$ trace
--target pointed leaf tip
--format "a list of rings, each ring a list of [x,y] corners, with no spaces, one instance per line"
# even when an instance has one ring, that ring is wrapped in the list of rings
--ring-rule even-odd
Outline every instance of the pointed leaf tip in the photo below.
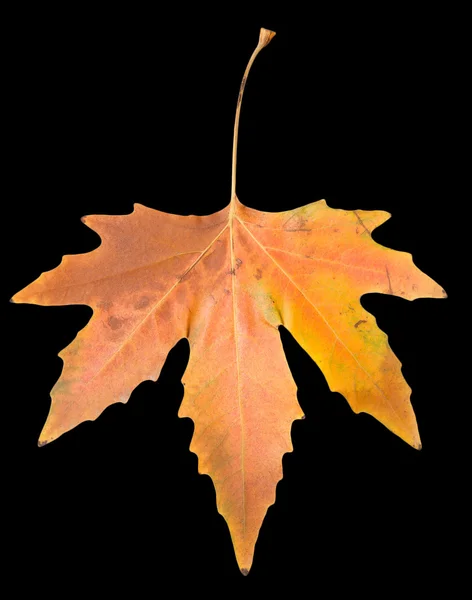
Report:
[[[242,568],[241,571],[242,575],[247,576],[249,572],[249,570],[245,568]]]

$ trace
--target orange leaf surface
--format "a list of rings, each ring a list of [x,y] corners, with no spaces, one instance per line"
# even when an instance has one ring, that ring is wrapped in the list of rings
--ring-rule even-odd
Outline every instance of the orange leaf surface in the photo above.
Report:
[[[250,569],[258,533],[269,506],[275,501],[276,484],[282,477],[282,456],[292,449],[290,432],[293,421],[303,417],[277,328],[283,324],[323,371],[331,390],[342,394],[355,412],[367,412],[415,448],[422,447],[410,398],[410,389],[402,376],[400,363],[388,345],[387,337],[376,325],[375,318],[360,305],[361,295],[372,292],[394,294],[410,300],[423,297],[445,298],[444,290],[414,265],[410,254],[381,246],[372,239],[371,232],[391,216],[383,211],[348,211],[329,208],[324,200],[281,213],[260,212],[242,205],[235,195],[235,176],[237,129],[242,94],[248,71],[258,51],[269,42],[273,34],[262,29],[261,40],[249,64],[241,88],[236,118],[232,200],[226,208],[209,216],[182,216],[165,213],[136,204],[131,214],[120,216],[92,215],[82,220],[101,236],[102,244],[91,253],[66,256],[58,267],[46,273],[14,296],[13,302],[46,305],[86,304],[93,308],[92,320],[60,354],[65,368],[53,389],[50,413],[38,443],[47,444],[83,421],[96,419],[109,404],[127,401],[134,388],[144,380],[157,380],[170,349],[184,337],[190,343],[190,360],[183,379],[185,394],[178,416],[192,418],[195,429],[190,449],[198,455],[199,472],[209,474],[215,486],[218,509],[228,523],[239,567],[245,575]]]

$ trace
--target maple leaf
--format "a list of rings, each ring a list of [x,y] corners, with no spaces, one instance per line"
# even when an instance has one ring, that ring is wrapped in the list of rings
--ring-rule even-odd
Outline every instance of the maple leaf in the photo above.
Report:
[[[133,213],[121,216],[93,215],[82,220],[101,236],[102,244],[90,253],[65,256],[58,267],[44,274],[13,297],[12,301],[44,305],[87,304],[94,309],[89,323],[60,354],[65,367],[53,389],[49,415],[38,442],[43,446],[84,421],[96,419],[111,403],[127,401],[134,388],[144,380],[157,380],[170,349],[184,337],[190,344],[190,360],[183,381],[186,390],[178,416],[192,418],[195,429],[190,449],[198,455],[199,472],[209,474],[215,486],[218,510],[227,520],[240,569],[245,575],[251,567],[256,539],[268,508],[275,500],[276,483],[282,478],[282,456],[292,450],[290,432],[293,421],[303,417],[277,328],[283,324],[323,371],[331,390],[342,394],[355,412],[367,412],[412,446],[420,449],[420,438],[410,399],[410,390],[401,373],[401,365],[372,316],[360,304],[361,295],[372,292],[394,294],[409,300],[422,297],[446,297],[444,290],[414,265],[410,254],[381,246],[372,239],[371,232],[391,216],[384,211],[349,211],[329,208],[324,200],[281,213],[261,212],[244,206],[236,197],[236,163],[239,114],[248,71],[258,53],[275,34],[262,28],[259,43],[248,64],[240,87],[234,131],[232,192],[230,205],[210,216],[178,216],[135,204]]]

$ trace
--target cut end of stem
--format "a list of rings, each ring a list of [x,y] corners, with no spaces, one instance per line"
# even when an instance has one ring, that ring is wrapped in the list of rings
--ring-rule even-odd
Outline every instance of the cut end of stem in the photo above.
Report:
[[[260,32],[259,43],[259,47],[262,48],[268,45],[272,39],[276,34],[276,32],[262,28],[261,28]]]

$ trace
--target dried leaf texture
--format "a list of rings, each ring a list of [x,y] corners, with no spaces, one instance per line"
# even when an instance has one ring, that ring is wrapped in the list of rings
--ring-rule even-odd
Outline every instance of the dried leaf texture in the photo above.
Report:
[[[372,239],[371,231],[391,216],[383,211],[347,211],[329,208],[324,200],[282,213],[262,212],[243,206],[236,197],[228,207],[210,216],[178,216],[136,205],[132,214],[121,216],[92,215],[83,221],[101,236],[102,244],[90,253],[64,257],[60,266],[46,273],[14,296],[13,301],[48,305],[87,304],[94,310],[91,320],[71,344],[60,353],[65,368],[53,389],[51,409],[38,443],[45,445],[83,421],[96,419],[109,404],[127,401],[134,388],[145,379],[156,381],[170,349],[183,337],[190,343],[190,360],[183,379],[185,392],[179,416],[191,418],[196,425],[190,449],[198,455],[199,472],[209,474],[215,484],[218,509],[228,523],[239,566],[245,575],[251,567],[257,536],[268,507],[275,501],[276,484],[282,477],[282,456],[292,450],[290,431],[293,420],[303,417],[277,329],[283,324],[323,371],[331,390],[342,393],[354,411],[369,413],[412,446],[420,449],[420,438],[410,399],[410,389],[402,376],[400,363],[391,350],[386,336],[359,302],[362,295],[371,292],[393,294],[409,300],[424,297],[445,298],[444,290],[414,265],[410,254],[381,246]]]

